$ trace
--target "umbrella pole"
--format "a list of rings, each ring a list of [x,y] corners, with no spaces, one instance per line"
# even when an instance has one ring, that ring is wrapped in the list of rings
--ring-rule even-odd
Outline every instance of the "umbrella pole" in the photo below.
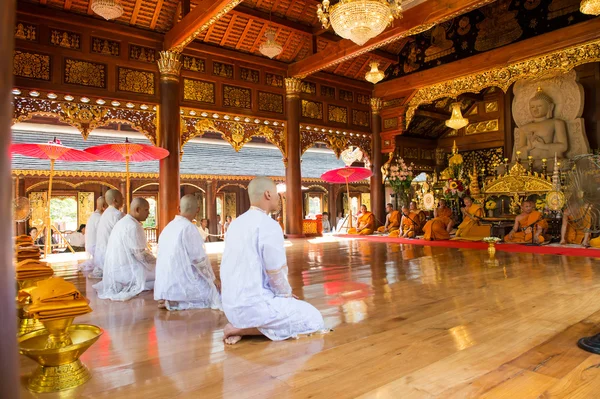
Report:
[[[129,160],[129,156],[125,156],[126,166],[126,205],[127,213],[129,213],[130,207],[130,181]]]
[[[353,228],[352,227],[352,217],[353,219],[351,212],[351,201],[349,188],[348,179],[349,178],[345,177],[347,192],[348,213],[349,215],[349,229]]]
[[[46,219],[45,224],[46,230],[46,234],[44,242],[44,250],[46,259],[52,252],[52,246],[51,225],[52,225],[50,213],[51,206],[52,190],[53,180],[54,166],[55,160],[50,158],[50,165],[49,184],[48,188],[47,209]]]

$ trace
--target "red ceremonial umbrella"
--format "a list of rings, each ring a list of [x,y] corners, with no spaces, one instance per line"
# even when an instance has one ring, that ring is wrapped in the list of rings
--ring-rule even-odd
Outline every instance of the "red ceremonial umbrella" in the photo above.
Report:
[[[343,168],[334,169],[324,173],[321,177],[321,179],[327,182],[332,183],[345,183],[346,185],[348,196],[348,202],[350,199],[348,182],[354,182],[369,178],[372,174],[371,170],[361,167],[355,167],[347,166]],[[352,225],[352,218],[350,214],[349,224],[351,229]]]
[[[126,163],[126,194],[127,212],[129,212],[130,202],[130,181],[129,162],[143,162],[163,159],[169,155],[169,151],[165,149],[146,144],[130,143],[126,137],[125,143],[119,143],[100,145],[85,149],[85,152],[92,154],[101,160]]]
[[[44,251],[46,256],[51,252],[51,228],[53,228],[62,235],[56,227],[52,226],[52,222],[50,218],[50,206],[55,160],[73,162],[94,161],[98,158],[92,154],[87,153],[83,151],[61,145],[60,140],[55,139],[47,143],[20,143],[12,144],[10,148],[10,152],[39,159],[50,159],[50,169],[46,219],[40,233],[44,228],[46,232]],[[69,243],[65,240],[70,250],[74,252]]]

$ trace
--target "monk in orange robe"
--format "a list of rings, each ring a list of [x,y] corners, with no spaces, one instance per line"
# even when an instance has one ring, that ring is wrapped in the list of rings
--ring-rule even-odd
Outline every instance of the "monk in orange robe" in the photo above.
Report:
[[[434,219],[427,222],[423,228],[425,240],[448,240],[450,237],[450,232],[454,224],[452,217],[452,210],[448,208],[444,199],[440,199],[438,208],[434,209]]]
[[[482,206],[474,203],[472,197],[464,197],[463,200],[465,206],[461,210],[464,219],[458,227],[454,240],[480,241],[484,238],[490,236],[491,230],[491,225],[481,225],[480,219],[484,217],[484,211]]]
[[[563,215],[561,233],[561,245],[570,244],[575,244],[585,246],[590,246],[590,234],[589,229],[591,226],[591,208],[588,204],[588,206],[573,211],[568,208],[564,210]]]
[[[524,201],[521,206],[522,213],[516,217],[514,226],[510,233],[504,236],[504,242],[509,243],[535,243],[540,244],[545,242],[544,233],[548,226],[547,222],[543,218],[542,213],[536,210],[533,201]]]
[[[378,228],[377,231],[381,233],[391,233],[398,230],[400,225],[400,216],[398,211],[394,210],[393,205],[389,202],[386,206],[386,212],[387,212],[385,225]]]
[[[402,209],[402,215],[400,227],[400,232],[399,230],[396,234],[397,237],[399,235],[404,238],[414,238],[416,237],[419,224],[418,220],[418,214],[414,212],[410,212],[409,207],[405,206]],[[389,235],[392,237],[392,234]]]
[[[368,235],[372,234],[374,230],[375,220],[374,215],[368,211],[366,205],[362,204],[361,207],[361,214],[358,218],[357,223],[357,228],[351,228],[348,230],[348,234],[355,235]]]
[[[416,214],[416,219],[418,223],[416,234],[421,234],[423,228],[426,222],[427,217],[425,213],[417,208],[417,204],[413,201],[411,201],[409,205],[409,211]]]

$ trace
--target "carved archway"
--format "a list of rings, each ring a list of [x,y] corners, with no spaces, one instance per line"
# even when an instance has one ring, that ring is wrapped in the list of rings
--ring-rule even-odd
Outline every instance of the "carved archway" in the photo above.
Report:
[[[304,154],[306,151],[317,143],[321,143],[324,144],[335,153],[336,157],[339,159],[343,151],[352,147],[358,147],[369,160],[371,159],[371,135],[363,133],[346,133],[348,134],[324,132],[316,130],[307,130],[303,129],[301,132],[301,154]]]

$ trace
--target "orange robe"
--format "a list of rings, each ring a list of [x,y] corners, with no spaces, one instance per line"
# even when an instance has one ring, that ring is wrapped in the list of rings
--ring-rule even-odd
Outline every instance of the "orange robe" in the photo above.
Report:
[[[491,230],[491,226],[487,225],[481,225],[478,219],[474,219],[466,215],[458,228],[455,236],[452,240],[457,240],[480,241],[484,238],[490,236]],[[480,218],[484,217],[484,211],[482,206],[473,204],[465,211],[469,214]]]
[[[522,219],[519,223],[519,231],[515,232],[512,239],[509,238],[509,235],[504,236],[504,242],[509,243],[522,243],[524,244],[532,242],[532,237],[535,228],[536,230],[538,225],[544,230],[548,228],[547,221],[542,219],[542,215],[538,210],[533,210],[526,218]],[[539,235],[539,243],[543,243],[545,239],[544,239],[543,235]],[[536,226],[532,225],[536,224]]]
[[[388,228],[387,232],[391,233],[399,229],[400,221],[400,215],[399,211],[394,210],[389,214],[388,221],[389,221]],[[385,233],[385,226],[381,226],[376,230],[381,233]]]
[[[448,240],[450,236],[447,230],[447,226],[451,221],[452,212],[450,208],[445,207],[443,208],[438,208],[437,213],[437,217],[427,222],[423,228],[424,236],[424,240]]]
[[[390,237],[397,237],[401,235],[410,238],[415,238],[416,236],[419,225],[419,218],[417,212],[410,212],[408,216],[409,217],[403,216],[401,220],[401,230],[390,234]]]
[[[427,216],[424,211],[419,210],[417,210],[413,212],[417,215],[417,219],[416,219],[419,223],[417,231],[417,234],[421,233],[425,224],[426,224],[426,220]]]
[[[565,239],[568,244],[576,244],[581,245],[585,237],[585,233],[584,229],[588,228],[589,229],[591,225],[591,215],[590,211],[584,212],[580,210],[576,216],[569,215]],[[595,239],[600,245],[599,239]],[[584,228],[577,228],[582,227]]]
[[[348,234],[369,235],[373,233],[374,225],[374,215],[370,212],[366,212],[359,217],[357,221],[357,228],[352,228],[348,230]],[[363,229],[359,232],[358,231],[359,229]]]

